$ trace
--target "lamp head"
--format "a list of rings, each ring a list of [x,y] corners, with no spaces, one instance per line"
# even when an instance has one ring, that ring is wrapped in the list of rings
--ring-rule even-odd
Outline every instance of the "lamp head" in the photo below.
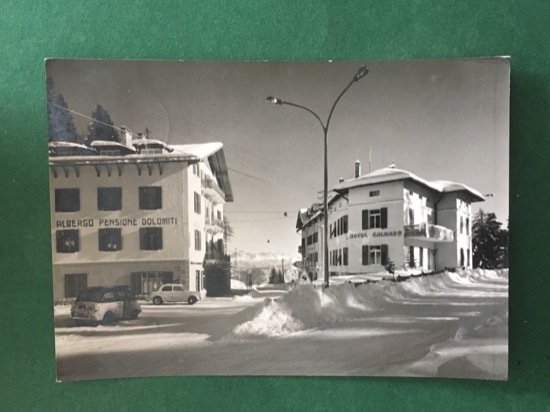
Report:
[[[364,65],[360,67],[354,76],[354,81],[358,81],[359,80],[367,75],[369,71],[367,67]]]
[[[283,101],[281,99],[271,96],[270,96],[266,98],[266,102],[272,104],[282,105]]]

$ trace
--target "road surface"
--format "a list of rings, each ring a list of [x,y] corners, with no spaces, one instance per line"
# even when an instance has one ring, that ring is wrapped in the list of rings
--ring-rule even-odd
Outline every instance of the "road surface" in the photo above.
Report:
[[[253,293],[254,297],[208,298],[194,305],[143,305],[143,313],[137,321],[126,321],[114,326],[76,327],[72,325],[66,308],[56,308],[56,343],[58,380],[73,380],[140,376],[207,375],[380,375],[466,377],[490,379],[505,379],[507,372],[507,326],[498,315],[507,312],[507,280],[468,286],[459,285],[445,293],[435,293],[390,302],[383,310],[371,311],[358,318],[321,325],[281,336],[240,336],[233,332],[237,326],[253,319],[272,300],[285,292]]]

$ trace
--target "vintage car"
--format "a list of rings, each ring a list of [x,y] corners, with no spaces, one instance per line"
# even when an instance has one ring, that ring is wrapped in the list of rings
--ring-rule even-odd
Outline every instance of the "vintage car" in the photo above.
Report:
[[[135,297],[128,287],[124,286],[117,286],[113,287],[91,287],[83,290],[79,295],[73,304],[71,310],[71,316],[77,325],[96,325],[100,324],[109,325],[113,324],[122,319],[137,319],[141,312],[141,308]]]
[[[195,304],[201,297],[199,292],[185,290],[181,284],[163,284],[155,291],[150,294],[149,299],[156,305],[160,305],[164,303],[186,302],[190,305]]]

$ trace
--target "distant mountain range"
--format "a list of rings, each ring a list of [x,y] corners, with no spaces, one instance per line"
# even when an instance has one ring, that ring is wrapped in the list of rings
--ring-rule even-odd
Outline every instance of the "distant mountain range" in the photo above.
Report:
[[[241,250],[235,251],[230,254],[231,258],[231,263],[233,267],[242,268],[258,267],[259,268],[270,268],[274,267],[279,268],[284,261],[284,266],[287,267],[297,260],[300,260],[299,255],[291,256],[285,254],[272,252],[249,252]]]

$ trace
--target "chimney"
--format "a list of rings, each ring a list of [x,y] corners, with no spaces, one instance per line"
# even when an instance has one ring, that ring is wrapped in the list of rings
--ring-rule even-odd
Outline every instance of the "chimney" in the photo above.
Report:
[[[355,172],[354,177],[357,178],[361,176],[361,164],[360,160],[356,160],[355,163]]]
[[[121,126],[121,142],[126,146],[130,148],[133,148],[132,142],[133,144],[132,134],[130,130],[125,126]]]

